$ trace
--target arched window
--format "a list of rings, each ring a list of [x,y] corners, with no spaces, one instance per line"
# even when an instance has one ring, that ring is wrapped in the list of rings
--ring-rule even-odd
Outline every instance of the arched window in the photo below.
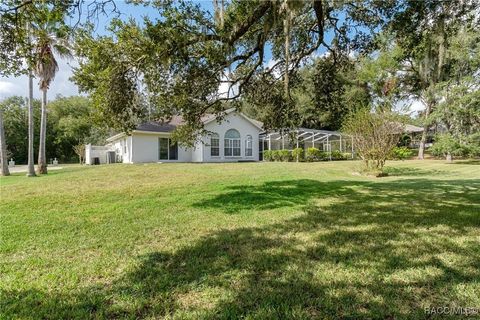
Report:
[[[224,142],[224,154],[226,157],[231,156],[240,156],[241,154],[240,139],[240,135],[238,131],[234,129],[230,129],[225,133]]]
[[[212,158],[213,157],[217,157],[220,155],[219,152],[219,135],[216,133],[212,133],[214,134],[211,134],[210,148]]]
[[[251,157],[253,154],[253,148],[252,146],[253,140],[251,135],[247,135],[245,142],[245,156],[247,157]]]

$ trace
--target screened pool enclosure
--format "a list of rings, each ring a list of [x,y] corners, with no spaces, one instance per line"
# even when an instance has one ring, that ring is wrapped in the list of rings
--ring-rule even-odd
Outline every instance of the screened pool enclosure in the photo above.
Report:
[[[316,148],[323,152],[330,152],[338,151],[344,154],[349,153],[353,159],[354,157],[354,150],[351,137],[336,131],[321,130],[304,128],[299,128],[288,133],[274,132],[265,132],[260,135],[260,159],[263,159],[263,152],[267,150],[292,150],[296,148],[301,148],[305,150],[309,148]]]

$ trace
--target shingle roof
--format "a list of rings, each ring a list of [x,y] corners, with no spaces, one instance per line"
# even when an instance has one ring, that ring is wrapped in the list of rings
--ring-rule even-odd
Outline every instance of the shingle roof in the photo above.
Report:
[[[169,123],[163,123],[151,121],[149,122],[143,123],[137,126],[135,130],[143,131],[158,132],[169,132],[173,131],[176,127],[176,126]]]
[[[164,132],[166,133],[174,131],[176,127],[184,124],[185,122],[182,116],[173,116],[171,120],[168,122],[150,121],[139,124],[135,129],[136,131],[157,132]],[[216,119],[216,114],[205,114],[201,119],[202,123],[207,123]],[[258,127],[262,128],[263,124],[262,122],[249,118],[244,115],[241,115]],[[124,135],[124,133],[119,133],[115,135],[108,138],[107,141],[112,141]],[[236,110],[232,109],[226,110],[226,114]]]
[[[173,131],[176,127],[184,124],[185,122],[182,116],[173,116],[171,120],[167,123],[155,121],[151,121],[143,123],[137,126],[136,130],[140,131],[161,132],[169,132]],[[206,123],[216,119],[216,114],[205,114],[201,119],[202,122]],[[260,127],[264,126],[262,122],[243,116],[255,124],[256,126]],[[234,111],[232,110],[226,110],[229,111]]]
[[[139,131],[160,132],[169,132],[173,131],[176,127],[184,124],[185,122],[182,116],[173,116],[171,120],[168,122],[151,121],[139,124],[135,129]],[[206,121],[207,119],[211,119],[215,115],[206,114],[201,120]]]
[[[406,124],[404,128],[405,132],[410,133],[422,132],[425,130],[422,128],[414,125]]]

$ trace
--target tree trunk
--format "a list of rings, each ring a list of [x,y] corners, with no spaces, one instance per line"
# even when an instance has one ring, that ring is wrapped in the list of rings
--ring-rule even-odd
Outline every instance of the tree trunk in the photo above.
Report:
[[[423,160],[424,158],[425,145],[426,143],[427,135],[429,127],[428,118],[430,114],[431,110],[431,105],[429,102],[426,107],[425,116],[425,123],[423,127],[422,137],[421,137],[418,154],[417,159]]]
[[[47,114],[46,110],[47,104],[47,89],[43,89],[42,92],[41,116],[40,131],[39,154],[38,158],[37,171],[38,174],[47,174],[46,149],[45,151],[46,141],[46,130]]]
[[[6,147],[5,135],[4,131],[3,118],[3,112],[0,108],[0,153],[1,171],[1,175],[6,176],[10,175],[9,169],[8,167],[8,163]]]
[[[453,162],[453,158],[451,153],[447,153],[446,157],[446,161],[450,163]]]
[[[29,72],[29,82],[28,87],[29,91],[28,102],[28,164],[27,177],[31,177],[36,176],[35,172],[34,163],[34,123],[33,100],[33,77],[31,69]]]

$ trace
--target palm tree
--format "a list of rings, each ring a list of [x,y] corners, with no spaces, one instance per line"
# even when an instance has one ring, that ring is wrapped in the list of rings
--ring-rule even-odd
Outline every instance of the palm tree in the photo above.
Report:
[[[34,121],[33,98],[33,75],[31,61],[31,49],[30,51],[30,55],[27,61],[29,67],[28,78],[28,102],[27,100],[28,106],[28,162],[27,177],[32,177],[36,176],[34,166]],[[30,24],[31,23],[27,22],[27,26],[28,38],[31,42],[31,37]]]
[[[46,174],[47,172],[46,149],[45,151],[46,137],[47,109],[47,91],[58,70],[58,64],[53,53],[55,51],[59,56],[67,57],[71,56],[68,43],[68,35],[63,28],[58,28],[57,22],[47,22],[41,26],[34,27],[34,37],[36,42],[35,47],[35,66],[34,73],[39,79],[39,87],[42,92],[41,114],[40,133],[39,152],[37,170],[38,174]]]
[[[28,87],[29,91],[28,102],[28,165],[27,176],[32,177],[36,176],[34,166],[34,126],[33,103],[33,75],[30,69],[28,77],[29,83]]]

